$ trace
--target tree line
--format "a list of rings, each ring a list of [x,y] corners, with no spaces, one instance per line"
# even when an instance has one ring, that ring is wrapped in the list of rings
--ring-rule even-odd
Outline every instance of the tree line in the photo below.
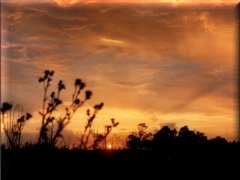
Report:
[[[187,126],[182,126],[178,132],[175,128],[171,129],[171,128],[167,126],[164,126],[159,130],[155,133],[151,133],[147,132],[147,126],[144,122],[139,124],[138,125],[138,131],[130,134],[127,139],[127,146],[129,149],[136,150],[154,150],[158,149],[169,148],[179,146],[195,146],[218,145],[225,145],[229,143],[225,138],[218,136],[214,138],[210,139],[208,139],[206,135],[202,132],[190,130]]]

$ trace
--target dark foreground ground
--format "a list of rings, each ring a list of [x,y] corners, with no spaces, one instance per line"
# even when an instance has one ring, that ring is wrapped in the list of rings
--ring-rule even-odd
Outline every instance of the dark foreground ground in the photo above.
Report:
[[[18,150],[6,150],[2,149],[1,170],[1,179],[6,180],[15,179],[13,180],[40,179],[71,179],[140,179],[170,179],[174,178],[183,179],[239,179],[240,175],[240,144],[232,144],[230,145],[226,145],[207,147],[184,147],[164,148],[152,151],[148,150],[135,151],[125,150],[119,150],[85,151],[62,149],[45,149],[29,148]]]

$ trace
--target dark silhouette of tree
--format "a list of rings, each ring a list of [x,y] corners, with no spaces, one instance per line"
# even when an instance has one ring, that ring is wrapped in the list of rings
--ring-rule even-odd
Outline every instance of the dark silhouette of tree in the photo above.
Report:
[[[148,127],[147,126],[145,123],[141,123],[139,124],[138,125],[138,132],[134,132],[128,136],[127,141],[127,147],[130,149],[143,149],[150,148],[150,143],[151,143],[149,139],[150,139],[152,135],[151,133],[147,133],[146,131]]]
[[[213,145],[226,145],[228,142],[226,139],[218,136],[214,138],[209,140],[209,143]]]
[[[177,133],[176,129],[171,130],[168,126],[165,126],[161,128],[154,136],[152,142],[153,140],[153,148],[157,149],[163,146],[167,147],[165,146],[174,145],[176,143],[176,139]]]
[[[207,142],[207,137],[203,134],[205,133],[199,132],[197,130],[197,132],[190,130],[189,129],[187,126],[185,126],[181,128],[178,135],[178,138],[181,144],[192,145],[203,144]]]

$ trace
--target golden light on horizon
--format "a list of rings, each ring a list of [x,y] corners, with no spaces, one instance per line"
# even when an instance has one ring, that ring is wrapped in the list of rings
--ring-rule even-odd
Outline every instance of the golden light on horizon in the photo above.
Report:
[[[56,3],[60,6],[68,6],[75,5],[73,4],[80,2],[77,0],[55,0]]]
[[[107,146],[107,150],[112,150],[112,144],[108,144]]]

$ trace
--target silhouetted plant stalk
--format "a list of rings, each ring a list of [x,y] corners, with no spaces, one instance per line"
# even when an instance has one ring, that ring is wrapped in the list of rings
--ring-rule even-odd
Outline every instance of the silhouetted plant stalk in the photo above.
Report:
[[[89,140],[90,134],[91,136],[92,128],[91,130],[93,122],[98,112],[98,111],[102,109],[104,105],[104,103],[100,103],[100,104],[94,106],[94,111],[92,115],[91,116],[91,112],[90,109],[87,109],[87,113],[86,111],[88,118],[88,120],[83,132],[82,136],[81,137],[80,149],[87,149],[87,147]]]
[[[7,147],[11,149],[16,148],[20,148],[21,144],[21,140],[23,128],[27,120],[28,121],[32,116],[32,115],[28,113],[24,114],[23,107],[20,105],[15,105],[13,108],[12,104],[6,102],[2,104],[1,111],[1,117],[3,128],[3,130],[6,136],[7,140]]]
[[[62,133],[65,128],[69,123],[76,112],[80,108],[84,105],[86,101],[91,100],[92,92],[86,89],[84,96],[82,100],[80,100],[80,96],[82,92],[86,85],[81,79],[76,79],[74,86],[74,91],[72,95],[72,99],[70,105],[64,106],[65,112],[58,117],[57,118],[55,114],[60,106],[64,104],[61,98],[62,91],[67,89],[62,80],[58,81],[57,90],[49,93],[49,89],[54,75],[54,71],[45,70],[43,76],[38,79],[38,82],[43,84],[43,95],[42,108],[39,113],[41,116],[41,125],[38,138],[37,145],[45,145],[54,147],[58,143],[58,139],[62,137]],[[24,125],[26,121],[30,119],[32,115],[28,113],[24,114],[21,106],[17,106],[13,109],[12,104],[8,103],[3,103],[1,109],[1,117],[3,128],[7,138],[7,144],[9,148],[20,147],[21,143],[21,138]],[[101,110],[104,105],[103,102],[94,106],[94,111],[92,114],[89,109],[87,110],[88,120],[83,133],[81,137],[81,141],[79,147],[82,149],[87,149],[88,142],[90,137],[92,133],[92,126],[93,122],[96,117],[97,113]],[[112,126],[105,126],[109,128],[103,136],[106,139],[112,128],[119,125],[112,120]],[[93,142],[96,144],[101,141],[98,137],[98,140]],[[94,145],[95,148],[98,145]]]
[[[117,127],[119,124],[119,122],[115,122],[115,119],[111,119],[111,125],[107,125],[105,126],[105,130],[104,134],[95,134],[94,137],[93,145],[91,147],[92,149],[96,149],[100,148],[100,147],[103,142],[103,146],[102,148],[106,149],[107,139],[107,138],[111,132],[113,128]]]
[[[62,80],[59,81],[57,89],[57,92],[53,91],[49,96],[48,91],[51,84],[52,78],[54,74],[54,71],[52,71],[46,70],[43,76],[39,78],[39,83],[43,83],[43,89],[44,93],[43,98],[43,108],[40,114],[42,117],[42,126],[41,126],[38,140],[38,144],[46,144],[55,146],[58,138],[62,137],[61,133],[63,130],[69,123],[71,119],[74,114],[86,101],[90,99],[91,95],[91,91],[86,91],[85,94],[85,98],[82,102],[79,98],[82,89],[83,90],[85,86],[85,84],[80,79],[76,79],[74,92],[72,96],[72,100],[71,105],[65,107],[65,113],[57,119],[54,115],[54,112],[56,112],[58,107],[62,104],[62,100],[60,99],[60,95],[63,90],[66,89],[65,85],[64,85]]]
[[[88,90],[85,91],[85,95],[83,99],[84,100],[80,100],[80,96],[82,92],[86,85],[81,79],[75,79],[74,90],[70,105],[65,106],[65,112],[57,118],[54,114],[59,106],[63,104],[60,96],[62,91],[66,89],[66,87],[61,79],[58,84],[57,91],[54,91],[49,94],[48,92],[51,85],[51,82],[55,71],[46,70],[43,76],[39,78],[39,83],[43,83],[43,103],[42,110],[43,111],[39,112],[42,118],[42,124],[40,130],[38,141],[38,144],[41,145],[46,144],[44,145],[56,146],[59,138],[62,138],[62,134],[61,134],[64,129],[69,123],[76,112],[80,108],[84,105],[86,101],[90,100],[91,96],[92,96],[92,92]],[[90,109],[87,110],[88,120],[83,133],[81,137],[80,148],[83,149],[87,149],[87,147],[91,133],[92,124],[99,110],[101,110],[104,104],[101,103],[94,106],[94,111],[91,115]]]
[[[105,134],[98,134],[93,132],[92,128],[93,122],[98,112],[103,108],[104,104],[105,103],[101,103],[94,106],[94,111],[91,115],[91,113],[90,109],[87,109],[86,113],[88,117],[88,120],[83,132],[81,136],[79,148],[83,150],[92,149],[96,149],[99,145],[101,143],[105,140],[106,141],[107,136],[108,136],[112,129],[112,127],[117,127],[118,124],[120,124],[113,119],[111,119],[112,125],[109,125],[105,127],[106,131]],[[90,138],[91,134],[93,137],[93,141],[91,145],[90,143]]]

